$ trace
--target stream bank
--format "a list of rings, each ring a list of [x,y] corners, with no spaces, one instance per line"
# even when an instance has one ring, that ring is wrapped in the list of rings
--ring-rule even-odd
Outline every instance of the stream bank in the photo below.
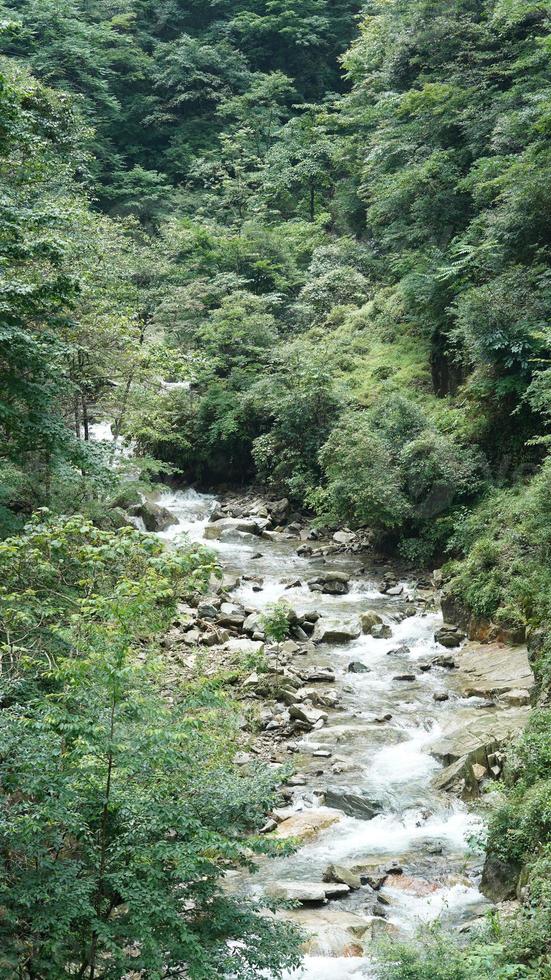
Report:
[[[469,840],[484,828],[479,808],[469,803],[491,779],[499,776],[506,742],[526,724],[533,680],[524,648],[470,644],[459,631],[444,626],[432,582],[400,580],[390,567],[368,560],[364,542],[345,530],[327,541],[289,515],[283,503],[247,498],[224,502],[190,490],[162,494],[157,502],[173,522],[157,533],[170,544],[182,534],[215,550],[225,576],[196,607],[182,607],[180,617],[163,643],[178,670],[217,672],[247,655],[252,668],[237,692],[246,718],[255,717],[255,733],[245,721],[242,746],[235,763],[252,769],[259,758],[275,768],[293,764],[283,792],[285,804],[271,815],[263,831],[279,838],[297,838],[301,844],[292,856],[260,862],[257,875],[230,874],[227,887],[254,897],[264,895],[300,901],[300,908],[282,913],[306,930],[305,965],[296,980],[375,976],[370,952],[380,934],[410,937],[421,924],[439,920],[449,929],[466,934],[490,906],[481,889],[483,858],[469,849]],[[283,600],[289,608],[290,638],[278,644],[265,640],[262,614]]]

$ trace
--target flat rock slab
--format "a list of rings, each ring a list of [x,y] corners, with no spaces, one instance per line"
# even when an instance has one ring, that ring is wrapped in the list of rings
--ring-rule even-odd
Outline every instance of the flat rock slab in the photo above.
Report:
[[[476,753],[479,749],[486,748],[490,753],[506,743],[525,727],[531,710],[527,707],[518,707],[500,711],[480,712],[478,717],[454,728],[433,744],[430,749],[432,755],[448,765],[468,754]],[[472,759],[473,763],[484,760]]]
[[[286,819],[279,823],[272,835],[281,839],[296,838],[306,840],[314,837],[319,833],[341,820],[343,815],[339,810],[327,807],[323,808],[314,808],[294,813]]]
[[[287,901],[297,901],[304,904],[325,902],[330,898],[337,898],[349,893],[350,889],[345,883],[318,883],[286,880],[271,884],[266,888],[267,895]]]
[[[313,636],[314,642],[322,643],[341,643],[348,642],[357,638],[361,635],[361,630],[359,622],[354,620],[347,623],[329,619],[318,620],[316,624]]]
[[[501,711],[481,712],[478,717],[452,730],[432,745],[431,753],[445,764],[446,768],[435,777],[434,784],[437,789],[459,791],[464,798],[469,799],[477,796],[479,792],[479,781],[477,777],[477,766],[481,766],[490,771],[491,763],[488,757],[505,746],[520,732],[526,727],[530,714],[530,707],[517,707]]]
[[[306,905],[295,909],[278,910],[277,918],[292,922],[300,927],[307,935],[301,947],[303,952],[313,956],[334,957],[343,957],[360,956],[364,954],[363,943],[371,941],[372,921],[357,913],[345,911],[329,905],[311,908]]]
[[[490,697],[514,690],[531,690],[534,685],[534,676],[530,666],[526,647],[512,647],[497,643],[484,644],[476,642],[469,642],[455,656],[458,669],[456,677],[461,691],[466,696]]]

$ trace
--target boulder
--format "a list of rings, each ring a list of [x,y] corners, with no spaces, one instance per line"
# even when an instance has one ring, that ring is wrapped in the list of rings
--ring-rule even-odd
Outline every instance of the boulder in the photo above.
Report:
[[[356,540],[356,534],[352,532],[342,530],[334,533],[333,535],[333,539],[336,543],[345,545],[349,545],[353,544]]]
[[[287,901],[296,901],[302,903],[325,903],[327,900],[325,887],[323,883],[315,883],[296,881],[281,881],[269,885],[266,890],[270,897]]]
[[[392,637],[392,631],[390,626],[385,623],[373,626],[370,632],[373,637],[377,639],[386,639]]]
[[[312,808],[291,814],[280,821],[273,835],[281,839],[296,838],[300,840],[306,840],[310,839],[342,819],[342,811],[326,807],[322,808]]]
[[[269,502],[268,509],[274,524],[283,524],[286,520],[289,514],[290,508],[290,504],[288,498],[281,498],[279,501]]]
[[[347,672],[359,674],[360,673],[368,673],[372,669],[360,661],[353,661],[348,664]]]
[[[345,623],[329,619],[322,619],[317,622],[315,628],[313,636],[314,642],[321,643],[343,643],[351,641],[359,637],[361,633],[361,629],[358,621],[353,621],[349,623]]]
[[[254,536],[260,536],[262,532],[267,528],[270,522],[267,518],[255,517],[246,519],[238,518],[225,518],[214,522],[207,525],[204,532],[204,537],[209,540],[217,540],[237,532],[245,533]]]
[[[253,613],[246,616],[243,622],[243,627],[244,632],[250,635],[257,633],[264,633],[264,630],[261,613]]]
[[[466,635],[458,626],[446,624],[444,624],[435,632],[434,637],[435,641],[446,648],[452,648],[459,647],[466,637]]]
[[[161,532],[178,523],[178,518],[166,508],[152,501],[144,501],[139,504],[131,508],[130,513],[134,516],[141,518],[147,531],[152,532]]]
[[[480,888],[483,895],[491,901],[496,903],[515,898],[519,879],[522,869],[520,864],[512,861],[504,861],[492,854],[487,854],[484,865]]]
[[[214,620],[217,617],[221,603],[219,599],[215,600],[203,600],[197,608],[197,613],[200,619]]]
[[[361,881],[360,877],[341,865],[330,864],[323,874],[323,881],[328,883],[333,882],[339,883],[347,885],[350,890],[358,890],[361,886]]]
[[[370,612],[365,612],[360,615],[360,621],[363,634],[369,634],[374,626],[382,624],[382,618],[376,612],[368,611]]]
[[[320,722],[324,722],[327,718],[327,713],[311,706],[304,704],[291,705],[289,712],[290,716],[308,728],[313,728]]]
[[[319,667],[313,669],[306,673],[301,675],[305,683],[334,683],[336,679],[334,671],[332,668],[325,668]]]
[[[377,813],[381,812],[381,805],[361,795],[348,790],[335,787],[328,787],[324,791],[326,805],[340,810],[347,815],[360,819],[369,820],[373,818]]]
[[[398,584],[390,587],[385,591],[388,596],[396,597],[402,595],[404,590],[402,585]]]
[[[328,571],[319,574],[316,578],[308,581],[308,585],[311,591],[319,591],[325,594],[334,595],[343,595],[349,592],[350,575],[348,573],[339,571]]]

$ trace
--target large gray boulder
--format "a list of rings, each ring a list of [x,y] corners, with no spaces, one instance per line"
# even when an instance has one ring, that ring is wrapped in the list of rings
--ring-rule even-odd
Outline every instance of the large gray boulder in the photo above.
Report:
[[[361,886],[361,878],[348,869],[342,866],[334,864],[330,864],[324,872],[323,877],[323,882],[333,882],[345,884],[352,890],[358,890]]]
[[[204,537],[209,540],[215,540],[228,537],[238,532],[258,536],[269,526],[270,522],[267,518],[256,517],[252,518],[228,518],[220,519],[207,525],[204,532]]]
[[[177,517],[171,513],[168,509],[152,501],[146,500],[131,508],[131,514],[142,519],[144,525],[147,531],[152,532],[161,532],[178,523]]]
[[[349,642],[357,638],[361,635],[361,629],[359,623],[355,620],[346,623],[324,618],[317,622],[314,630],[313,637],[314,642],[323,643],[342,643]]]
[[[317,903],[325,903],[328,898],[337,898],[349,893],[350,889],[345,883],[315,883],[289,880],[277,882],[268,887],[267,892],[271,897],[277,898],[287,901],[296,901],[302,904]]]
[[[354,817],[358,819],[369,820],[381,811],[381,804],[361,795],[339,787],[329,787],[324,790],[325,802],[327,806],[340,810],[348,816]]]

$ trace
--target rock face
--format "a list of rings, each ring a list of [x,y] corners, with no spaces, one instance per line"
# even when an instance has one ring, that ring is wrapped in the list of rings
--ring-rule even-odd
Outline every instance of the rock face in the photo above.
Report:
[[[496,768],[493,756],[517,734],[524,729],[529,717],[529,708],[521,707],[496,712],[480,713],[475,722],[471,720],[462,726],[457,726],[432,745],[431,753],[445,764],[446,768],[436,777],[435,784],[437,788],[446,790],[459,789],[465,798],[477,797],[479,790],[479,782],[475,765],[482,766],[490,773]]]
[[[511,647],[496,643],[485,644],[469,641],[457,656],[458,676],[462,693],[467,696],[480,696],[485,698],[520,690],[530,692],[534,685],[534,676],[530,666],[526,647]]]
[[[348,642],[359,637],[361,634],[360,624],[356,621],[345,623],[327,619],[317,621],[313,636],[314,642],[323,643],[341,643]]]
[[[479,890],[492,902],[501,902],[515,897],[518,883],[522,868],[518,863],[502,861],[494,855],[488,854],[486,858]]]
[[[151,501],[144,501],[130,509],[132,514],[142,519],[146,530],[152,532],[160,532],[177,523],[178,519],[166,508],[158,504]]]

